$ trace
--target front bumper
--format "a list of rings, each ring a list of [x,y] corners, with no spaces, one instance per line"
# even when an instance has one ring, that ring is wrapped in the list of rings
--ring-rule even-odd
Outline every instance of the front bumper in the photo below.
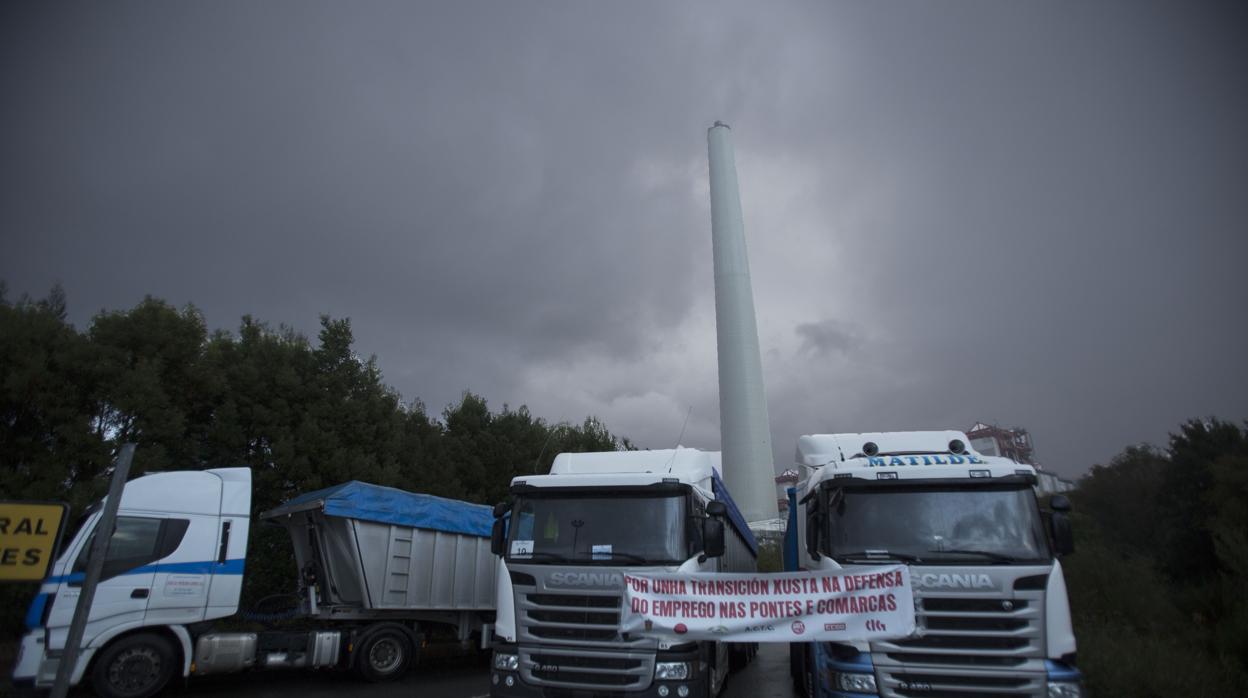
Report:
[[[44,656],[44,631],[40,629],[31,631],[22,637],[19,647],[17,660],[13,669],[12,678],[15,684],[33,684],[38,674],[41,662]]]
[[[658,662],[690,662],[695,668],[691,677],[685,680],[651,680],[647,686],[641,689],[625,690],[605,688],[595,689],[537,685],[526,682],[522,671],[503,671],[490,667],[490,698],[599,698],[603,696],[634,698],[679,698],[678,689],[682,686],[686,687],[689,698],[704,698],[708,692],[708,664],[700,648],[678,652],[660,651],[654,659]],[[517,645],[496,645],[495,651],[503,653],[518,653]],[[667,688],[666,695],[660,691],[661,687]]]
[[[1060,661],[1042,660],[1042,670],[1000,669],[991,670],[972,666],[921,664],[907,665],[876,661],[870,653],[833,652],[831,643],[816,643],[813,698],[869,698],[876,695],[891,698],[907,695],[937,694],[942,695],[973,695],[980,693],[1005,694],[1043,698],[1054,695],[1049,687],[1056,683],[1068,686],[1071,692],[1060,695],[1083,695],[1083,676],[1074,666]],[[838,690],[835,684],[836,674],[866,674],[874,678],[875,692],[855,692]]]

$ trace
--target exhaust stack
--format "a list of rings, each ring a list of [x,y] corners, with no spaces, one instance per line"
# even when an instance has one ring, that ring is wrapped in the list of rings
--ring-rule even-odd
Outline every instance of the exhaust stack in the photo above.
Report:
[[[718,121],[708,131],[708,138],[720,404],[722,474],[746,520],[752,523],[778,517],[769,419],[762,377],[760,351],[731,133],[727,125]]]

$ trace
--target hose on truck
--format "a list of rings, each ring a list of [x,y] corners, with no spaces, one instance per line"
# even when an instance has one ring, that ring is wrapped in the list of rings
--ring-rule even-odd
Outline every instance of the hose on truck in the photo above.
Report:
[[[241,614],[244,620],[267,624],[293,618],[299,614],[298,604],[301,598],[296,594],[285,593],[272,595],[260,599],[251,610],[246,610]],[[262,612],[258,610],[264,607],[270,600],[288,598],[295,600],[296,605],[290,608],[271,612]]]

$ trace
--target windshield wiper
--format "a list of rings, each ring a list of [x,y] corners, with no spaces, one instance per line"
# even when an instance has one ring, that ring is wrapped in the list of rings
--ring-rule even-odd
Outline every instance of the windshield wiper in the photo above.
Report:
[[[852,558],[875,560],[883,558],[899,560],[907,562],[922,562],[921,558],[912,554],[896,552],[892,552],[885,550],[866,550],[857,552],[835,554],[830,556],[836,560]]]
[[[566,562],[570,560],[564,555],[547,551],[534,551],[527,553],[509,555],[509,560],[514,561],[524,561],[534,559],[540,556],[545,559],[557,562]]]
[[[601,552],[591,553],[591,561],[595,560],[599,561],[613,559],[617,557],[623,558],[630,561],[643,564],[650,561],[643,556],[627,552],[613,551],[611,552]]]
[[[944,553],[974,555],[979,555],[989,559],[995,563],[1000,563],[1004,564],[1018,562],[1021,558],[991,551],[970,549],[944,549],[942,550],[932,550],[928,552],[937,553]]]

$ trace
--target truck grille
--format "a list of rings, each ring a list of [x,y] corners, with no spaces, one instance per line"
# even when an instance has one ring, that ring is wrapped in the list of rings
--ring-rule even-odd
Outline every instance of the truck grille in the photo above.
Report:
[[[1045,696],[1043,619],[1044,615],[1043,591],[1011,591],[998,598],[916,590],[915,600],[919,634],[910,638],[872,643],[881,695],[894,698],[936,698],[973,695],[977,698]]]
[[[532,593],[523,595],[522,608],[525,628],[533,637],[543,640],[561,640],[571,642],[610,642],[618,638],[621,596],[615,595],[598,595],[544,594]]]
[[[520,671],[525,681],[536,685],[579,689],[632,690],[643,690],[650,685],[654,669],[654,654],[647,652],[596,651],[545,647],[531,648],[521,646],[519,650],[520,656]]]

